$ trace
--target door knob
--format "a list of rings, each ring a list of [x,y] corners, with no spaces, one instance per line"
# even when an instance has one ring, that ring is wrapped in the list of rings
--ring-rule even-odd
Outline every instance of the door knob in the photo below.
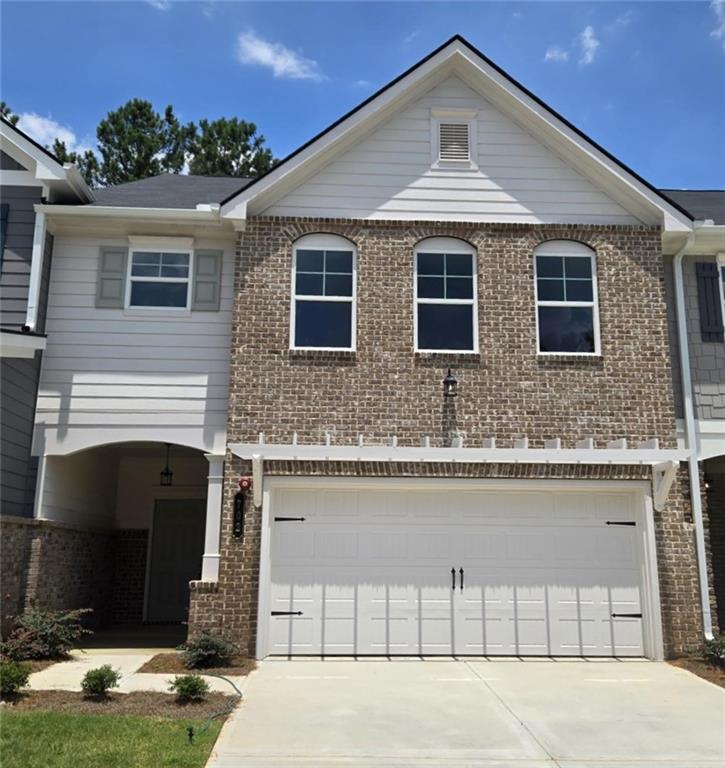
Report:
[[[456,585],[456,577],[455,568],[451,568],[451,574],[452,580],[451,587],[453,591],[455,591]]]
[[[459,569],[460,581],[460,588],[462,592],[464,588],[464,570],[462,567]]]

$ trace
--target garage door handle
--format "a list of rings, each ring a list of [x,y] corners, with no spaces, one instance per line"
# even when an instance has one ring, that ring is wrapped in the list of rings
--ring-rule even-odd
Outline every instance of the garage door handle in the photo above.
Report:
[[[455,568],[451,568],[451,574],[452,580],[451,587],[454,592],[456,588],[456,577]]]
[[[303,611],[271,611],[271,616],[299,616],[303,615]]]
[[[462,592],[464,588],[464,569],[460,567],[459,571],[460,579],[460,588]]]
[[[643,617],[642,613],[612,613],[611,616],[613,618],[641,618]]]

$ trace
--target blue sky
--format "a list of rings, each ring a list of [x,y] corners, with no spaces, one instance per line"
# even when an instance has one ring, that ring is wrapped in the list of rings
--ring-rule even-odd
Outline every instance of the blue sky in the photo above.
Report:
[[[183,121],[234,115],[255,122],[277,156],[284,156],[453,35],[458,32],[536,94],[652,183],[664,187],[725,188],[725,0],[710,2],[486,3],[240,2],[152,0],[133,2],[4,2],[0,4],[2,44],[0,86],[2,96],[23,119],[23,126],[43,142],[58,134],[74,146],[92,145],[98,120],[131,97],[149,98],[160,111],[169,102]]]

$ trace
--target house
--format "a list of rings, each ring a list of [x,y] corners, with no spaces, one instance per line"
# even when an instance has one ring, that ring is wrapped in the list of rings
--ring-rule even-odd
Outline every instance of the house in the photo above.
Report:
[[[39,388],[33,451],[39,460],[35,518],[38,541],[27,556],[33,597],[94,606],[105,621],[189,622],[189,632],[221,630],[252,654],[665,656],[696,648],[713,628],[707,504],[698,461],[713,478],[725,449],[713,404],[725,387],[725,376],[713,350],[692,343],[678,380],[678,295],[696,303],[713,288],[687,278],[705,248],[709,264],[725,246],[718,216],[701,219],[700,206],[720,203],[655,189],[543,103],[460,37],[453,38],[256,180],[163,176],[96,192],[91,203],[38,205],[54,238],[47,345]],[[706,304],[707,333],[723,331]],[[696,397],[675,394],[690,375]]]
[[[91,192],[74,166],[61,166],[53,156],[4,118],[0,124],[2,143],[0,158],[0,347],[2,377],[0,486],[3,501],[2,513],[32,517],[35,476],[30,452],[41,354],[46,342],[44,331],[52,239],[45,227],[43,214],[35,214],[34,205],[41,202],[83,203],[91,199]]]

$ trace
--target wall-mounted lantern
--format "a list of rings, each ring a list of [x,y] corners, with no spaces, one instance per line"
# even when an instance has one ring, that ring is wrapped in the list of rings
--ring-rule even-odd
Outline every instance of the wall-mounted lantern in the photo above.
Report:
[[[453,397],[457,396],[458,381],[453,375],[449,367],[447,374],[443,380],[443,391],[445,397]]]
[[[160,486],[171,486],[173,481],[173,473],[169,465],[170,445],[168,442],[166,445],[166,463],[165,468],[161,471],[160,476]]]
[[[242,477],[239,481],[239,490],[235,495],[234,499],[233,520],[233,537],[238,538],[243,538],[245,521],[245,504],[247,492],[251,490],[252,484],[252,477]]]

